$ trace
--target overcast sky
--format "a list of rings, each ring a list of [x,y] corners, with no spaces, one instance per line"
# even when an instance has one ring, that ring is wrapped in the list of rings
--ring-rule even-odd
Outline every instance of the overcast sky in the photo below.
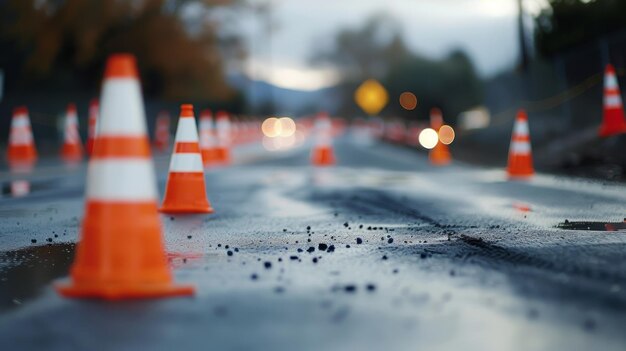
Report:
[[[405,41],[413,51],[431,58],[445,57],[451,50],[459,48],[467,52],[481,75],[488,76],[513,66],[518,59],[519,53],[517,31],[517,0],[273,0],[272,15],[275,26],[269,45],[256,15],[249,14],[240,16],[241,30],[248,43],[251,57],[244,69],[249,76],[265,80],[282,87],[306,90],[316,89],[334,84],[341,74],[331,67],[323,69],[310,66],[309,60],[314,50],[331,42],[337,30],[348,27],[355,28],[363,25],[364,21],[375,14],[387,13],[397,20],[403,31]],[[523,0],[527,12],[537,11],[546,0]]]

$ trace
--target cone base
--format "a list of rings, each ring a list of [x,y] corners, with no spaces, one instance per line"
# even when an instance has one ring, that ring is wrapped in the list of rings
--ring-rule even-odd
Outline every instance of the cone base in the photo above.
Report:
[[[599,131],[598,135],[605,138],[608,137],[612,136],[626,133],[626,124],[623,125],[618,127],[608,127],[602,126]]]
[[[217,147],[214,151],[214,163],[225,165],[227,165],[231,163],[230,151],[228,148],[222,147]]]
[[[188,206],[162,206],[158,211],[162,213],[171,214],[205,214],[214,213],[214,208],[210,207],[201,208]]]
[[[113,285],[109,283],[87,284],[79,284],[71,282],[68,284],[59,284],[54,287],[62,296],[72,298],[97,298],[107,300],[139,299],[144,298],[157,298],[179,296],[190,296],[194,294],[195,290],[193,286],[165,284],[141,285]]]
[[[165,213],[179,214],[190,213],[212,213],[213,209],[206,195],[204,174],[201,172],[186,173],[170,172],[169,174],[163,203],[159,211]]]
[[[527,180],[531,178],[534,174],[534,171],[530,170],[532,171],[520,172],[513,172],[507,171],[507,175],[508,179],[513,180]]]

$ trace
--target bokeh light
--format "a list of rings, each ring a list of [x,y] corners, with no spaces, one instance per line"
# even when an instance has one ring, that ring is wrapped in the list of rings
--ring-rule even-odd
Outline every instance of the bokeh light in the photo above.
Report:
[[[439,135],[439,139],[443,144],[448,145],[452,143],[454,141],[455,137],[455,132],[453,128],[451,126],[447,125],[443,125],[439,130],[438,135]]]
[[[287,117],[283,117],[278,119],[278,121],[280,126],[280,130],[279,135],[283,137],[288,137],[293,135],[296,131],[296,123],[291,118]]]
[[[421,146],[427,149],[431,149],[435,147],[438,142],[439,138],[438,139],[438,134],[435,130],[430,128],[425,128],[427,129],[422,130],[419,135],[419,142]]]
[[[261,128],[264,135],[271,138],[278,136],[281,132],[281,123],[280,123],[278,118],[272,117],[265,119],[262,124]]]
[[[399,102],[402,107],[407,110],[413,110],[416,108],[417,104],[417,98],[413,93],[409,92],[402,92],[399,98]]]

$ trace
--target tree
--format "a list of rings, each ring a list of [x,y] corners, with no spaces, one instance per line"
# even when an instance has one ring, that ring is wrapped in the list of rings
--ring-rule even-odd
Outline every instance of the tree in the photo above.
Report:
[[[138,57],[142,80],[146,94],[172,99],[224,101],[234,97],[235,92],[226,86],[215,28],[205,22],[191,35],[180,15],[184,6],[195,3],[202,9],[207,10],[230,1],[188,0],[169,1],[161,0],[125,1],[91,0],[42,1],[26,0],[8,0],[1,5],[0,48],[3,52],[0,64],[7,72],[7,85],[12,91],[46,89],[76,90],[95,89],[99,86],[105,59],[110,53],[121,51],[134,53]]]

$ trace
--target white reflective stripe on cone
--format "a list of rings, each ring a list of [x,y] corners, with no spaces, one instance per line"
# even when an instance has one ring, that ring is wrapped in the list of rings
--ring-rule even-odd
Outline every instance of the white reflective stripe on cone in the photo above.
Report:
[[[98,136],[142,136],[146,135],[146,128],[143,102],[139,84],[136,79],[126,78],[109,78],[105,80],[102,90],[100,121],[97,132]]]
[[[179,118],[179,122],[177,128],[175,139],[176,142],[198,142],[198,135],[196,126],[194,118],[187,117]]]
[[[510,152],[516,154],[522,154],[522,155],[526,154],[530,154],[531,150],[531,146],[529,142],[512,141],[510,148]]]
[[[27,116],[25,115],[16,115],[12,120],[11,127],[15,128],[24,127],[30,127],[30,122]]]
[[[622,103],[621,96],[618,94],[614,95],[605,95],[604,98],[604,106],[607,107],[622,107]]]
[[[156,201],[156,182],[154,176],[152,161],[150,159],[138,158],[112,158],[110,159],[97,159],[91,160],[88,167],[86,196],[88,200],[119,201]]]
[[[516,135],[525,136],[529,135],[529,131],[528,124],[526,121],[516,121],[515,125],[514,126],[514,134]]]
[[[615,75],[613,74],[607,74],[605,78],[605,88],[608,89],[614,89],[618,88],[618,83]]]
[[[198,153],[174,153],[171,160],[170,165],[170,172],[203,172],[203,165],[201,155]]]
[[[31,145],[33,140],[33,137],[31,132],[27,129],[17,129],[19,130],[15,130],[11,131],[9,138],[9,144],[12,145]]]

